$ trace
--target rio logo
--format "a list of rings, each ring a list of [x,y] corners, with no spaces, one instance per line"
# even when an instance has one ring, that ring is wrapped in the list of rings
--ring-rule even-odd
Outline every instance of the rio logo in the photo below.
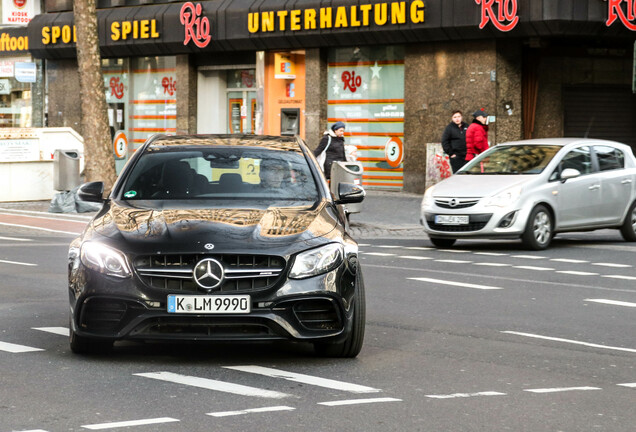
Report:
[[[475,0],[476,4],[481,4],[481,21],[479,27],[482,30],[490,20],[498,30],[506,32],[515,28],[519,21],[519,17],[517,16],[518,8],[517,0]]]
[[[618,18],[626,28],[632,31],[636,31],[636,23],[634,22],[636,19],[636,0],[607,0],[609,9],[608,10],[608,19],[606,22],[606,26],[611,26]],[[621,6],[625,4],[625,9]]]
[[[210,32],[210,23],[208,17],[201,17],[202,12],[202,8],[201,4],[196,4],[196,7],[191,1],[183,4],[180,13],[180,21],[184,26],[185,34],[184,41],[184,45],[186,45],[192,40],[197,47],[202,48],[206,47],[209,43],[211,39]]]
[[[177,82],[171,77],[164,77],[162,80],[162,85],[164,89],[164,94],[169,94],[167,95],[173,96],[176,91]]]
[[[348,89],[352,92],[356,92],[356,90],[362,85],[362,80],[360,76],[356,76],[355,71],[352,72],[346,71],[342,73],[341,78],[344,85],[344,90]]]
[[[124,95],[124,84],[120,82],[120,78],[118,77],[111,77],[110,82],[111,96],[115,96],[118,99],[122,99]]]

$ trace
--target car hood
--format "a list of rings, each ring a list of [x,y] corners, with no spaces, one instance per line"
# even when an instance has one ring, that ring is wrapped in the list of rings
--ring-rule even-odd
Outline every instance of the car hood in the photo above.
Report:
[[[472,175],[461,174],[454,175],[436,184],[433,192],[433,196],[438,197],[465,197],[480,198],[494,195],[506,189],[516,186],[520,186],[536,179],[536,175]]]
[[[332,206],[326,201],[307,205],[242,208],[220,207],[179,207],[149,208],[140,203],[132,205],[125,201],[110,203],[92,220],[84,234],[84,241],[98,237],[121,250],[152,253],[208,251],[227,251],[267,249],[286,246],[298,242],[308,242],[315,238],[329,236],[338,225],[337,216]]]

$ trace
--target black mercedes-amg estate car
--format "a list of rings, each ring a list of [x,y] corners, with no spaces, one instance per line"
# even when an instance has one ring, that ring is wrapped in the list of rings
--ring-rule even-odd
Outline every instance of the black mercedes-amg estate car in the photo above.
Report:
[[[70,311],[70,348],[77,353],[111,348],[117,340],[243,340],[262,341],[283,339],[313,343],[317,353],[337,357],[355,357],[362,347],[365,325],[365,295],[356,242],[349,236],[344,204],[361,202],[366,192],[358,185],[341,183],[334,198],[312,154],[300,139],[289,137],[227,135],[152,136],[128,161],[107,198],[101,181],[81,185],[79,199],[104,203],[102,208],[70,246],[68,264]]]

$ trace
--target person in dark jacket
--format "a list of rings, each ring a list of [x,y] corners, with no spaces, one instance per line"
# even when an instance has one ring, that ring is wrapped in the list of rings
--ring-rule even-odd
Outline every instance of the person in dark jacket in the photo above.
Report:
[[[466,131],[468,126],[463,120],[463,115],[461,111],[457,110],[452,113],[452,121],[445,129],[442,136],[442,146],[444,151],[449,157],[450,164],[452,168],[453,173],[457,172],[466,162],[465,160],[466,154]]]
[[[467,147],[466,161],[470,161],[476,156],[489,148],[488,137],[488,127],[487,122],[488,114],[486,113],[484,108],[483,108],[473,113],[474,119],[472,123],[469,127],[466,133],[466,149]]]
[[[327,148],[325,161],[323,169],[326,178],[330,179],[332,163],[336,161],[346,161],[344,136],[345,128],[345,124],[339,120],[338,122],[334,123],[330,129],[324,132],[323,136],[318,146],[314,151],[315,156],[319,155]]]

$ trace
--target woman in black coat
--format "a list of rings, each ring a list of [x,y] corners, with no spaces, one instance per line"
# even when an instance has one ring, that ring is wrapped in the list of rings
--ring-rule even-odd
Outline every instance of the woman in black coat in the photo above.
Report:
[[[331,129],[325,131],[323,136],[318,146],[313,152],[316,157],[319,155],[327,148],[325,161],[323,169],[326,178],[330,180],[331,168],[332,163],[336,161],[346,161],[344,136],[345,126],[344,122],[338,121],[332,125]]]
[[[445,129],[442,136],[442,146],[445,153],[449,155],[450,164],[454,173],[462,167],[466,163],[465,159],[466,155],[466,132],[468,125],[463,120],[463,116],[461,111],[457,110],[452,113],[452,121]]]

